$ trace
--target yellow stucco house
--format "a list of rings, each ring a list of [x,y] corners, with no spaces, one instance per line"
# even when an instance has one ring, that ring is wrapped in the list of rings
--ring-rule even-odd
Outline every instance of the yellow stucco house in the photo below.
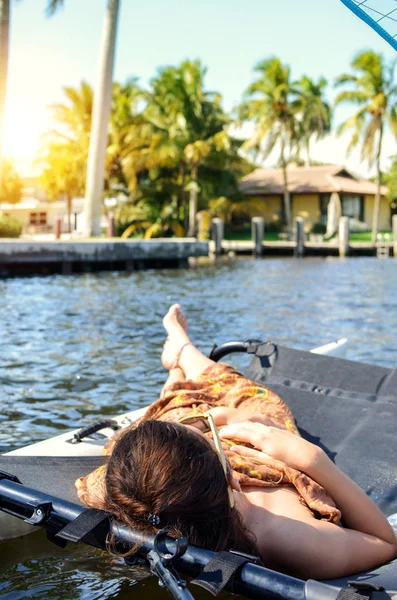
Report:
[[[30,234],[53,233],[56,219],[61,219],[63,232],[67,230],[67,205],[65,201],[61,200],[50,202],[34,198],[27,198],[18,203],[13,204],[5,203],[0,203],[0,214],[16,219],[22,223],[22,234]],[[78,198],[72,200],[71,226],[72,231],[79,230],[82,222],[84,199]]]
[[[308,231],[314,223],[319,222],[326,224],[328,203],[333,193],[338,194],[341,205],[342,214],[366,223],[371,227],[373,214],[376,185],[372,182],[355,176],[342,166],[331,165],[304,167],[289,165],[287,169],[288,184],[291,200],[292,217],[301,216],[305,218],[305,227]],[[283,193],[284,189],[282,169],[257,169],[243,178],[240,184],[240,191],[248,198],[263,199],[263,216],[268,223],[277,220],[284,221]],[[388,230],[391,226],[391,210],[390,203],[386,196],[387,188],[382,185],[379,221],[379,230]]]
[[[38,177],[31,176],[23,178],[22,196],[20,202],[14,203],[0,202],[0,215],[8,216],[17,220],[22,224],[24,234],[37,234],[53,232],[56,220],[61,218],[63,231],[67,231],[67,206],[66,199],[61,196],[55,201],[49,201],[45,192],[40,188]],[[82,219],[82,215],[84,202],[84,198],[74,198],[72,201],[71,222],[72,230],[77,229],[79,224]]]

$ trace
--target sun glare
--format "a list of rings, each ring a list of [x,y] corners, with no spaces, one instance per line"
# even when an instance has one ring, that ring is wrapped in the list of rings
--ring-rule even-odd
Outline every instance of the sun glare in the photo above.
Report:
[[[5,156],[12,159],[16,162],[23,162],[32,163],[36,159],[40,145],[40,136],[50,128],[48,121],[44,116],[39,115],[33,111],[23,107],[13,106],[6,112],[4,139],[4,152]]]

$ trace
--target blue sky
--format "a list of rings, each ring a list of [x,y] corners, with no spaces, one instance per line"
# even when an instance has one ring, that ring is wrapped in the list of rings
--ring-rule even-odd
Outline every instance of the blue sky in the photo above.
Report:
[[[169,0],[165,1],[155,0],[121,0],[121,6],[115,67],[115,80],[123,81],[132,76],[138,76],[143,84],[147,84],[160,65],[175,64],[186,58],[200,58],[208,68],[207,87],[222,93],[225,108],[229,110],[238,103],[244,90],[252,80],[254,63],[274,54],[291,65],[294,78],[304,73],[316,78],[323,74],[331,83],[340,72],[348,70],[352,56],[361,49],[370,48],[382,52],[390,59],[396,54],[380,37],[348,11],[339,0],[245,0]],[[95,86],[98,53],[106,0],[65,0],[65,6],[50,20],[44,14],[46,0],[12,0],[11,46],[6,121],[6,151],[14,156],[20,169],[26,171],[38,147],[40,134],[52,126],[48,105],[63,100],[62,87],[66,85],[77,86],[83,78]],[[312,149],[314,158],[345,164],[366,175],[367,167],[361,164],[356,153],[346,160],[344,153],[346,142],[332,136]],[[387,137],[384,160],[395,151],[395,141]],[[336,114],[336,123],[346,114],[342,108]],[[329,97],[335,97],[331,85]]]

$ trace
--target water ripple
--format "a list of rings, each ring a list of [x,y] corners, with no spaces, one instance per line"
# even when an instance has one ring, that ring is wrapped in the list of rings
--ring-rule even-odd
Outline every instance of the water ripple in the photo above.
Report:
[[[341,337],[349,338],[348,358],[391,367],[397,362],[397,260],[381,261],[369,258],[345,260],[331,259],[220,260],[215,264],[201,264],[189,270],[146,271],[134,273],[111,273],[0,280],[2,305],[0,358],[1,412],[0,451],[4,452],[82,425],[100,416],[123,412],[149,403],[158,396],[164,376],[159,357],[164,338],[161,319],[170,304],[180,302],[188,315],[190,335],[201,349],[208,353],[213,343],[250,338],[270,339],[305,350]],[[131,586],[139,586],[138,597],[155,598],[167,597],[150,580],[128,579],[118,566],[84,548],[66,555],[52,551],[42,558],[37,557],[38,546],[29,558],[18,558],[13,541],[0,544],[1,559],[14,556],[12,563],[2,566],[1,598],[58,598],[61,585],[64,597],[92,600],[96,598],[123,598],[131,594]],[[235,357],[232,362],[242,369],[247,363],[247,357]],[[22,544],[28,550],[32,543],[31,536]]]

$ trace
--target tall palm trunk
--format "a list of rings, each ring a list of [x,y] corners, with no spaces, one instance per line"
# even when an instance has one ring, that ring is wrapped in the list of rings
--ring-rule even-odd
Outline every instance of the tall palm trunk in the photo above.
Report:
[[[183,192],[182,200],[183,216],[184,214],[183,220],[184,236],[187,236],[188,232],[189,224],[189,214],[187,196],[187,195],[184,189]]]
[[[376,243],[378,230],[379,216],[380,207],[381,189],[381,178],[380,159],[382,146],[383,136],[383,119],[381,116],[381,121],[380,125],[379,134],[377,154],[376,162],[377,166],[376,186],[376,191],[374,207],[373,215],[372,232],[372,244]]]
[[[307,164],[307,166],[311,167],[310,149],[310,139],[311,138],[307,139],[305,144],[306,146]]]
[[[120,0],[108,0],[102,36],[97,85],[94,96],[92,123],[87,171],[85,201],[84,209],[86,222],[85,227],[87,236],[96,236],[101,234],[100,224],[104,178],[105,159],[108,140],[108,126],[111,107],[112,85],[117,27]]]
[[[181,210],[182,208],[183,218],[184,233],[186,234],[187,229],[186,216],[186,206],[185,191],[186,167],[186,163],[182,160],[179,167],[179,172],[180,184],[177,202],[177,217],[179,221],[181,218]]]
[[[285,139],[282,133],[281,140],[281,151],[280,160],[283,173],[283,182],[284,190],[283,194],[284,198],[284,209],[285,219],[289,233],[292,229],[291,211],[290,194],[288,188],[287,168],[287,164],[285,158]]]
[[[190,190],[189,199],[189,222],[188,237],[196,237],[196,227],[197,205],[197,199],[198,195],[197,191],[197,187],[198,167],[199,167],[198,163],[193,163],[191,170],[192,186]]]
[[[5,111],[7,74],[8,68],[9,40],[10,5],[10,0],[0,0],[0,187],[2,182],[3,162],[3,147]]]

